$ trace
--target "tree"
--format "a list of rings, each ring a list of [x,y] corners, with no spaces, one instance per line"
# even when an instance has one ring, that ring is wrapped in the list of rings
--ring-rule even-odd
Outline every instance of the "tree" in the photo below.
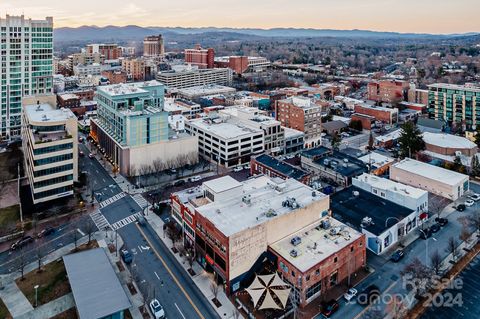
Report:
[[[456,256],[458,252],[457,250],[458,242],[452,235],[448,240],[446,251],[447,252],[451,254],[454,261],[456,261]]]
[[[17,258],[16,267],[21,274],[21,280],[24,280],[24,275],[25,267],[26,267],[28,263],[24,252],[23,251],[19,254],[21,255]]]
[[[400,296],[395,295],[387,305],[386,308],[386,312],[391,315],[390,318],[395,319],[400,319],[404,318],[407,313],[408,310],[402,300],[404,298],[398,297]]]
[[[337,150],[338,150],[342,140],[340,134],[339,135],[336,131],[331,138],[331,143],[332,149]]]
[[[442,259],[440,254],[438,250],[435,250],[430,256],[430,262],[432,269],[437,276],[440,274],[441,265],[442,263]]]
[[[212,293],[214,297],[214,300],[217,300],[218,295],[220,288],[218,284],[217,283],[214,278],[213,279],[210,285],[210,290]]]
[[[441,199],[437,199],[429,201],[429,205],[428,209],[439,218],[444,209],[448,204],[448,200],[445,198],[439,198]]]
[[[429,282],[431,278],[431,270],[425,265],[415,256],[411,263],[407,264],[403,270],[402,269],[401,274],[407,281],[407,289],[414,290],[415,294],[422,294],[427,289]]]
[[[373,150],[374,144],[374,139],[372,131],[370,131],[368,143],[368,148],[369,150]]]
[[[38,264],[37,272],[41,272],[41,268],[43,264],[43,259],[45,256],[45,251],[43,245],[37,244],[36,251],[35,250],[36,256],[36,257]]]
[[[480,174],[480,163],[476,154],[472,157],[471,170],[471,175],[475,177],[479,176]],[[479,136],[480,138],[480,134],[477,134],[476,137]]]
[[[90,244],[91,240],[91,238],[96,229],[96,226],[90,218],[91,217],[86,217],[88,218],[85,225],[84,229],[86,233],[88,236],[88,243],[86,244]]]
[[[417,127],[415,123],[411,122],[407,122],[403,124],[401,134],[398,140],[400,147],[400,156],[404,158],[408,157],[413,158],[416,154],[416,153],[425,149],[425,143],[422,137],[422,133]]]
[[[480,146],[480,126],[477,126],[476,133],[474,139],[475,145],[476,143],[479,148]]]
[[[74,251],[78,250],[77,249],[78,237],[78,233],[76,228],[74,228],[72,232],[72,239],[74,243],[75,247]]]

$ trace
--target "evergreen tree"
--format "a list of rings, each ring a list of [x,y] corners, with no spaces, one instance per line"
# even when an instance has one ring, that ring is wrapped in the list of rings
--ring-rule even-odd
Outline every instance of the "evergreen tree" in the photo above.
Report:
[[[334,150],[338,150],[341,142],[341,135],[336,132],[335,132],[332,137],[331,141],[331,145]]]
[[[480,147],[480,125],[478,128],[477,126],[476,133],[474,139],[475,144],[479,147]]]
[[[411,157],[415,157],[416,153],[425,149],[425,143],[423,139],[421,131],[417,127],[414,122],[406,122],[402,127],[402,131],[398,141],[400,146],[400,155],[402,158]]]
[[[477,155],[474,155],[472,159],[471,168],[471,174],[475,177],[480,175],[480,163],[478,159]]]
[[[368,143],[368,149],[371,150],[373,149],[374,143],[374,138],[371,130],[370,133]]]

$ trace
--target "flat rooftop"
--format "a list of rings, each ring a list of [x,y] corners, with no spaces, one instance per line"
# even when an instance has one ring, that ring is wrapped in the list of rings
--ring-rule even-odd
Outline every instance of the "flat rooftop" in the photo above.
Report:
[[[387,134],[375,137],[376,140],[380,142],[384,142],[392,140],[396,140],[401,136],[402,130],[403,129],[397,129]]]
[[[196,208],[197,212],[214,224],[216,228],[228,237],[233,235],[246,229],[254,227],[279,216],[294,213],[296,209],[284,206],[283,203],[289,198],[294,198],[299,207],[304,207],[309,205],[314,202],[326,199],[327,196],[293,179],[282,180],[280,179],[272,179],[266,176],[262,175],[245,180],[242,185],[243,191],[236,196],[216,202],[210,202],[210,203]]]
[[[329,149],[323,146],[321,146],[319,147],[310,149],[302,152],[301,155],[306,157],[308,158],[312,158],[320,156],[324,156],[333,152]]]
[[[356,106],[363,107],[363,108],[375,110],[392,113],[397,113],[398,111],[398,109],[396,109],[384,107],[379,106],[371,105],[367,103],[358,103],[354,105]]]
[[[476,86],[459,85],[443,83],[437,83],[433,84],[427,86],[430,88],[440,88],[454,90],[464,91],[479,92],[480,94],[480,87]]]
[[[393,226],[394,221],[391,221],[385,226],[387,220],[391,217],[402,220],[413,212],[413,210],[399,205],[393,202],[384,199],[354,186],[352,186],[336,193],[331,196],[331,208],[334,218],[360,231],[362,222],[365,217],[371,217],[373,223],[365,227],[365,229],[375,235],[380,235],[386,230]]]
[[[424,132],[423,135],[423,139],[427,145],[428,144],[434,145],[445,148],[466,149],[472,149],[478,146],[469,140],[467,138],[450,134],[442,133],[436,133]]]
[[[178,94],[186,96],[205,96],[217,94],[222,93],[229,93],[236,92],[236,89],[231,87],[219,85],[210,84],[210,85],[195,86],[193,87],[178,89]]]
[[[333,218],[326,217],[321,220],[305,227],[296,233],[290,235],[270,245],[269,247],[290,263],[296,268],[302,272],[306,272],[313,267],[317,266],[321,262],[350,244],[362,236],[363,234]],[[292,245],[291,240],[295,237],[301,238],[301,243],[295,246]],[[330,228],[325,229],[320,226],[325,222],[330,223]],[[294,258],[290,253],[294,250],[298,255]]]
[[[450,185],[454,186],[468,179],[468,175],[466,175],[446,169],[426,163],[411,159],[405,159],[393,165],[393,167],[412,173],[414,175],[421,176],[425,178],[441,182],[441,183]]]
[[[298,130],[285,127],[284,126],[285,138],[286,139],[291,139],[304,136],[305,135],[304,132]]]
[[[94,319],[103,318],[129,308],[131,304],[103,248],[98,248],[64,256],[63,259],[74,298],[76,307],[79,314],[80,319]]]
[[[105,93],[111,96],[117,96],[137,94],[144,93],[150,93],[144,89],[145,87],[164,86],[160,82],[153,80],[151,81],[141,82],[127,83],[123,83],[111,85],[97,87],[97,91],[98,90]]]
[[[359,175],[367,171],[367,167],[363,162],[356,158],[343,153],[342,152],[334,151],[333,154],[314,160],[313,163],[319,166],[323,167],[327,167],[342,175],[346,177],[351,177]]]
[[[305,177],[309,175],[309,173],[305,171],[283,161],[280,161],[271,156],[264,154],[256,157],[255,160],[260,163],[271,168],[272,169],[288,177],[293,179],[300,180]]]
[[[413,198],[419,198],[423,196],[428,193],[427,191],[407,185],[388,179],[365,173],[355,178],[368,184],[374,188],[382,190],[387,190],[393,193],[395,193]]]
[[[216,193],[220,193],[235,188],[242,186],[242,183],[238,182],[237,180],[228,175],[223,177],[222,177],[208,181],[203,183],[203,187],[204,186],[210,189]]]
[[[69,109],[65,108],[57,109],[49,104],[45,103],[41,104],[37,104],[29,105],[24,106],[24,111],[31,122],[44,122],[47,126],[49,122],[55,123],[53,122],[65,121],[72,118],[76,118],[73,112]]]
[[[240,137],[257,133],[260,134],[264,132],[260,129],[257,129],[250,126],[243,125],[240,123],[236,123],[233,121],[226,121],[219,119],[216,123],[215,120],[201,119],[194,119],[189,121],[190,125],[195,127],[200,130],[213,134],[223,139],[232,139]]]
[[[368,164],[375,168],[379,168],[394,162],[395,160],[394,158],[383,155],[376,152],[372,152],[368,154],[358,158],[360,160],[366,164]]]

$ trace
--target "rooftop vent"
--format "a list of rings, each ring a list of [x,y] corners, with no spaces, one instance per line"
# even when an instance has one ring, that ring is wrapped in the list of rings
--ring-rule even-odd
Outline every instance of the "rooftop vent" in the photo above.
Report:
[[[360,195],[359,191],[354,191],[352,192],[353,196],[358,197]]]
[[[367,227],[373,225],[374,225],[374,223],[371,217],[367,216],[363,218],[361,223],[361,227]]]
[[[297,250],[293,249],[290,251],[290,256],[295,258],[299,255],[298,254]]]

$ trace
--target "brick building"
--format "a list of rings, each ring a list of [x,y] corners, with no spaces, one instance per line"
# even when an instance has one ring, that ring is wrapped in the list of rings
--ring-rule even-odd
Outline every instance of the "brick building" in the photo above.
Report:
[[[376,120],[390,125],[398,122],[398,109],[394,108],[389,108],[371,105],[364,103],[354,105],[354,112],[360,114],[371,116],[375,118]]]
[[[214,68],[214,63],[215,53],[213,48],[204,49],[198,44],[192,49],[185,49],[184,53],[185,55],[185,62],[192,65],[196,66],[201,69],[207,69]]]
[[[368,100],[374,100],[372,101],[391,103],[402,101],[407,99],[408,91],[410,86],[409,82],[405,81],[395,80],[382,80],[378,81],[370,82],[367,87],[367,96]]]
[[[310,180],[310,173],[292,165],[286,162],[278,160],[270,155],[263,154],[256,157],[251,157],[250,167],[250,171],[251,175],[260,174],[264,174],[270,177],[278,177],[282,179],[286,179],[291,178],[295,179],[304,184],[308,185]]]
[[[140,59],[123,59],[122,62],[122,71],[126,73],[128,78],[129,79],[133,81],[144,81],[145,79],[145,61]]]
[[[164,42],[162,35],[157,35],[159,36],[149,36],[144,38],[144,49],[143,56],[148,57],[157,57],[165,55]]]
[[[375,122],[375,117],[369,115],[356,113],[353,113],[351,116],[351,121],[360,121],[362,124],[362,128],[366,130],[371,130],[373,126],[374,128]]]
[[[90,44],[86,46],[86,52],[91,55],[97,53],[103,55],[105,61],[106,60],[115,60],[121,57],[122,55],[122,49],[116,44]]]
[[[232,69],[235,73],[240,74],[244,74],[242,73],[249,72],[260,71],[270,66],[270,61],[263,57],[245,56],[224,56],[215,58],[215,63],[216,67],[223,67]]]
[[[126,83],[128,78],[126,73],[122,71],[106,70],[108,71],[102,71],[101,75],[108,80],[109,84],[115,84]]]
[[[84,115],[86,111],[85,107],[82,107],[80,98],[78,95],[74,94],[64,93],[66,94],[58,94],[57,97],[57,107],[60,108],[66,108],[71,110],[76,116],[83,115]]]
[[[280,121],[283,126],[301,131],[305,133],[305,143],[306,147],[313,147],[321,143],[321,135],[322,131],[321,126],[321,106],[314,104],[309,98],[294,96],[284,100],[277,101],[275,109],[275,115],[277,120]]]
[[[182,227],[185,241],[194,244],[196,260],[207,272],[213,273],[217,281],[223,283],[225,290],[229,294],[239,291],[246,287],[267,261],[274,266],[295,288],[303,306],[347,277],[365,265],[365,244],[363,235],[344,225],[328,217],[329,203],[328,197],[293,179],[283,180],[260,175],[241,183],[228,176],[206,182],[200,187],[182,191],[171,195],[172,218]],[[303,280],[293,280],[290,276],[297,277],[297,273]],[[319,253],[313,254],[307,253],[313,249]],[[320,241],[318,245],[312,247],[314,241]],[[292,249],[297,250],[297,255],[291,253]],[[308,228],[310,235],[304,234]],[[268,200],[268,207],[264,206]],[[323,282],[331,279],[327,284]]]

